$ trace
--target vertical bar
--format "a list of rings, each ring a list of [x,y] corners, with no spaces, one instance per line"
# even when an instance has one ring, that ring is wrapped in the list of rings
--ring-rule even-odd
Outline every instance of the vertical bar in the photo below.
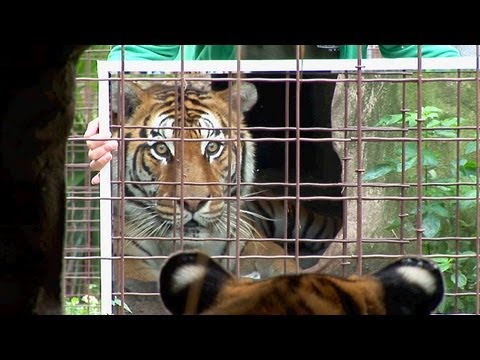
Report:
[[[183,250],[184,248],[184,226],[183,226],[185,199],[184,171],[185,147],[185,87],[186,83],[184,69],[184,45],[181,45],[180,48],[181,53],[180,72],[180,108],[181,106],[180,113],[180,164],[180,217],[179,221],[181,225],[180,227],[180,249]]]
[[[424,119],[422,118],[423,96],[423,85],[422,62],[422,46],[418,44],[417,57],[418,61],[417,72],[417,146],[417,203],[416,226],[416,237],[417,241],[416,248],[417,255],[423,255],[422,247],[423,227],[422,228],[423,220],[422,212],[423,210],[423,135],[423,123]]]
[[[347,257],[348,249],[348,242],[344,240],[348,239],[348,200],[343,200],[342,213],[343,211],[342,218],[343,235],[342,250],[342,255]],[[349,126],[348,119],[349,104],[348,100],[349,98],[348,93],[349,95],[350,82],[346,81],[344,84],[344,116],[343,125],[344,129],[343,135],[343,139],[348,139],[350,135],[347,130]],[[343,144],[343,174],[342,180],[343,184],[347,184],[349,179],[348,164],[349,160],[351,160],[351,156],[349,154],[349,142],[345,141]],[[346,265],[349,263],[343,258],[341,262],[342,266],[342,276],[346,277]],[[348,71],[345,74],[345,80],[349,79]],[[346,193],[350,191],[347,186]]]
[[[480,169],[478,165],[480,162],[480,46],[476,44],[476,72],[475,76],[476,86],[476,154],[477,171],[476,182],[476,208],[477,228],[476,251],[477,264],[476,269],[477,269],[476,300],[476,315],[480,314],[480,207]]]
[[[225,232],[226,244],[226,254],[231,256],[233,246],[230,238],[231,236],[231,223],[230,223],[232,207],[232,203],[230,200],[226,200],[227,207],[226,210],[226,228]],[[232,117],[232,101],[228,101],[228,123],[227,138],[230,139],[232,138],[232,125],[231,121]],[[232,161],[232,147],[228,145],[228,151],[227,164],[228,172],[227,179],[231,179]],[[240,262],[238,257],[232,262],[235,266],[235,272],[237,277],[240,277]],[[229,257],[226,261],[226,268],[231,269],[232,260]],[[231,188],[234,185],[230,184],[226,187],[228,188],[227,194],[229,195],[232,193]],[[231,97],[231,81],[228,81],[227,88]],[[229,71],[227,77],[230,78],[234,75]]]
[[[295,136],[296,156],[295,163],[296,161],[295,185],[296,189],[295,194],[296,194],[295,201],[295,258],[297,273],[300,268],[299,259],[299,249],[300,227],[300,193],[301,189],[300,184],[301,179],[300,176],[300,139],[301,135],[300,130],[301,125],[300,114],[301,78],[302,74],[300,68],[301,45],[296,45],[296,94],[295,101],[296,99],[295,110]]]
[[[240,221],[241,211],[240,213],[241,195],[241,175],[242,171],[240,171],[242,158],[241,157],[241,139],[240,116],[242,116],[240,100],[241,101],[241,63],[241,45],[237,45],[236,54],[237,58],[236,81],[236,90],[237,98],[235,110],[236,114],[236,146],[237,144],[236,153],[236,185],[237,183],[236,190],[235,229],[235,252],[236,260],[235,260],[237,276],[240,276],[240,262],[239,258],[240,250],[240,241],[239,237]]]
[[[119,197],[118,202],[118,214],[119,224],[118,229],[119,235],[118,240],[119,250],[118,252],[120,256],[118,266],[118,287],[120,290],[120,297],[121,305],[119,308],[119,314],[124,315],[125,294],[124,283],[125,285],[124,263],[125,259],[124,248],[125,240],[124,236],[125,218],[125,193],[124,189],[125,171],[125,160],[124,156],[126,143],[125,142],[124,130],[125,122],[125,98],[124,94],[125,74],[125,52],[124,45],[121,46],[121,58],[120,81],[118,88],[119,94],[113,94],[113,96],[118,96],[118,115],[119,131],[118,160],[118,165],[117,169],[119,182],[118,185],[118,193]]]
[[[101,314],[112,314],[112,247],[111,238],[112,240],[111,225],[112,214],[111,203],[110,171],[110,162],[100,171],[100,249],[101,297]],[[109,92],[108,81],[103,80],[108,78],[108,71],[105,63],[100,60],[97,64],[97,71],[99,79],[99,94],[98,98],[99,120],[99,129],[100,133],[105,133],[109,131]]]
[[[88,109],[86,119],[87,124],[91,119],[92,112],[91,108],[92,104],[92,96],[93,98],[91,83],[87,83],[85,87],[85,93],[83,99],[84,103]],[[92,244],[91,233],[92,235],[91,221],[87,221],[86,225],[86,229],[84,229],[85,236],[86,256],[92,256]],[[86,56],[85,65],[86,69],[85,72],[86,76],[92,77],[92,55],[90,50],[85,52]],[[87,284],[91,281],[92,267],[92,260],[85,260],[85,275],[87,280],[81,285]],[[85,219],[92,219],[92,200],[87,200],[84,202],[85,206]],[[90,181],[86,181],[87,193],[92,194],[92,186]],[[88,285],[86,287],[87,295],[91,295],[90,288]],[[87,313],[91,313],[91,305],[89,304]],[[72,153],[75,154],[75,149]]]
[[[286,128],[284,134],[286,140],[290,139],[290,130],[288,130],[290,118],[289,114],[290,108],[290,82],[286,80],[285,85],[285,107],[284,105],[285,117],[284,125]],[[288,247],[290,239],[290,235],[288,231],[288,214],[289,210],[288,206],[289,200],[283,200],[283,215],[285,220],[283,229],[284,239],[287,240],[284,245],[285,254],[288,254]],[[289,146],[290,142],[285,140],[284,155],[284,182],[289,184]],[[283,195],[288,196],[290,192],[288,184],[287,186],[284,186],[284,191]],[[290,73],[286,71],[286,79],[290,78]],[[287,258],[284,262],[284,269],[286,269]]]
[[[455,255],[459,256],[460,250],[460,241],[458,238],[460,235],[460,200],[457,199],[455,202],[455,237],[457,238],[455,241]],[[460,143],[458,140],[456,143],[456,154],[455,177],[456,177],[455,196],[460,196]],[[461,82],[457,80],[457,127],[461,125],[460,121],[461,113]],[[458,292],[458,284],[459,264],[459,260],[458,256],[454,266],[455,281],[454,284],[454,293],[457,294]],[[454,313],[458,313],[458,296],[454,296]],[[461,130],[457,128],[456,134],[457,138],[459,138],[461,134]],[[457,70],[457,77],[460,78],[461,74],[461,70]]]
[[[405,237],[405,219],[407,215],[406,210],[406,205],[403,199],[406,195],[407,190],[405,186],[401,186],[400,191],[402,200],[400,200],[400,228],[399,239],[403,241]],[[402,118],[402,128],[401,137],[406,138],[408,133],[406,121],[406,112],[410,111],[406,107],[406,91],[407,83],[402,81],[402,106],[401,110]],[[402,140],[401,145],[401,184],[405,185],[407,181],[406,170],[406,142]],[[405,247],[402,241],[399,246],[399,251],[400,255],[405,255]],[[402,76],[403,79],[407,78],[405,72]]]
[[[362,238],[363,233],[362,212],[363,191],[362,182],[362,178],[364,171],[362,148],[363,144],[362,112],[362,75],[363,77],[362,68],[362,47],[360,44],[357,48],[357,118],[357,167],[356,171],[357,175],[357,221],[356,228],[357,232],[356,236],[357,252],[358,257],[357,266],[357,274],[361,275],[362,273],[363,262],[362,255],[363,257]]]

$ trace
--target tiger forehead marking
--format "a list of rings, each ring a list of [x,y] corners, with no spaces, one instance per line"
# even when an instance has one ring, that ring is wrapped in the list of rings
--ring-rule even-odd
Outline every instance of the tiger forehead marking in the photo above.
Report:
[[[204,111],[195,121],[188,121],[188,126],[184,127],[183,138],[188,139],[205,139],[205,141],[199,141],[200,149],[202,154],[206,156],[206,148],[212,140],[218,142],[220,146],[224,146],[222,140],[225,140],[225,133],[219,128],[223,127],[218,118],[208,111]],[[166,145],[173,156],[175,155],[175,141],[168,139],[180,139],[182,136],[179,132],[181,131],[175,123],[175,119],[168,114],[161,114],[152,121],[152,128],[148,133],[148,145],[152,146],[159,141],[163,141]],[[219,156],[216,156],[207,156],[210,162]]]

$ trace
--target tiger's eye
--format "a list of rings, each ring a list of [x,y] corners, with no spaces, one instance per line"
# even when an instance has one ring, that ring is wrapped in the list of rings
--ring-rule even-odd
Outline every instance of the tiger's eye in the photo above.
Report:
[[[168,146],[164,143],[163,142],[159,142],[155,144],[154,149],[154,150],[158,155],[163,156],[167,156],[169,152]]]
[[[220,150],[221,144],[218,142],[209,142],[206,147],[207,156],[208,155],[214,155]]]

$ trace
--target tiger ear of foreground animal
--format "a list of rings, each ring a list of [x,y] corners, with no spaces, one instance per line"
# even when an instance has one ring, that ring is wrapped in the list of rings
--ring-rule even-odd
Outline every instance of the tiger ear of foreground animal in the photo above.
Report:
[[[405,257],[370,275],[342,278],[324,274],[282,275],[263,280],[238,279],[224,269],[214,260],[204,253],[197,251],[184,251],[171,256],[165,264],[160,275],[160,291],[163,302],[173,314],[249,315],[344,315],[348,314],[381,315],[427,315],[433,312],[442,300],[444,293],[443,277],[438,267],[431,261],[416,257]]]

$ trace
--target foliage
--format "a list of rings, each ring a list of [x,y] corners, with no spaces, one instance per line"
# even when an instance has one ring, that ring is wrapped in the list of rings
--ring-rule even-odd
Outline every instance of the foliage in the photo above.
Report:
[[[121,307],[122,306],[122,302],[121,299],[116,296],[115,295],[113,302],[111,303],[115,306]],[[128,303],[124,303],[123,307],[125,311],[129,312],[127,313],[133,313],[127,304]]]
[[[424,141],[422,147],[422,162],[423,184],[430,183],[436,184],[422,186],[423,197],[443,197],[452,196],[464,198],[456,200],[435,199],[423,200],[421,208],[423,233],[423,254],[428,255],[444,255],[444,257],[433,258],[438,264],[444,275],[447,293],[476,292],[476,250],[475,238],[477,234],[477,194],[476,183],[478,166],[476,158],[477,145],[475,141],[457,141],[443,142]],[[407,142],[403,145],[397,141],[393,147],[393,156],[385,153],[384,158],[369,168],[363,175],[363,181],[385,180],[398,183],[399,176],[404,170],[407,183],[411,184],[407,195],[416,196],[418,156],[417,142]],[[468,121],[462,118],[450,117],[437,107],[427,106],[422,108],[423,130],[423,138],[453,138],[458,137],[476,139],[474,130],[459,129],[460,126],[467,125]],[[438,310],[443,313],[452,313],[456,311],[464,313],[475,313],[475,296],[460,295],[455,298],[447,296]],[[389,115],[380,119],[376,125],[388,127],[397,126],[407,127],[410,134],[414,129],[416,137],[417,112],[406,112],[404,116],[400,114]],[[418,210],[416,201],[406,202],[407,213],[414,216],[407,216],[403,224],[406,236],[415,236],[415,223]],[[400,217],[388,224],[388,229],[397,233],[401,225]],[[472,237],[472,240],[447,239],[449,237]],[[449,255],[461,255],[457,258],[448,257]],[[402,165],[402,153],[406,159]]]
[[[66,315],[100,315],[100,303],[96,296],[87,294],[80,297],[74,296],[67,298],[64,306]],[[97,285],[91,283],[89,287],[93,293],[98,293]]]

